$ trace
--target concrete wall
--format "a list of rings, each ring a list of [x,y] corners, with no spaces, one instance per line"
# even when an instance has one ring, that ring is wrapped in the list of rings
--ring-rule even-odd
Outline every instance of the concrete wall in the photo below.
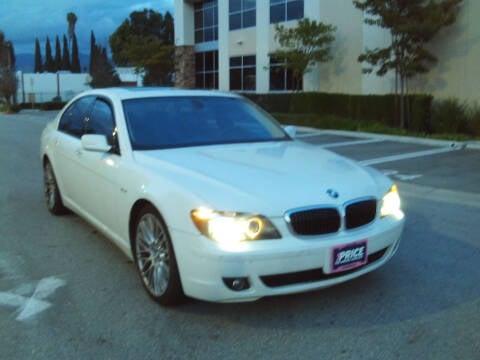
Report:
[[[469,102],[480,102],[480,22],[477,18],[480,14],[480,0],[464,0],[459,15],[455,24],[442,30],[432,42],[429,47],[439,60],[429,73],[422,75],[411,81],[410,86],[411,91],[431,93],[437,98],[456,97]]]

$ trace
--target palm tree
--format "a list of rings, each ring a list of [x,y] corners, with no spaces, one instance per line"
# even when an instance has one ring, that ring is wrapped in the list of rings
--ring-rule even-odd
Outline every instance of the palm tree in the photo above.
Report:
[[[70,45],[71,45],[75,31],[75,25],[78,19],[74,12],[69,12],[68,14],[67,12],[68,31],[69,46]]]

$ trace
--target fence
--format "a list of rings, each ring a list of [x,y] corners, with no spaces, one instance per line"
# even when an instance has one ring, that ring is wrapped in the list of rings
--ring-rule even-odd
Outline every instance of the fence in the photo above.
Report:
[[[80,92],[90,89],[88,83],[90,79],[88,73],[79,74],[65,73],[61,72],[55,73],[27,73],[17,72],[17,78],[18,82],[17,99],[18,103],[40,103],[52,101],[55,98],[60,97],[61,101],[67,101],[71,99]]]
[[[91,88],[88,84],[91,79],[89,73],[74,74],[69,72],[45,73],[24,73],[20,71],[17,74],[18,87],[17,94],[17,103],[40,103],[49,102],[60,97],[60,100],[64,102],[68,101],[81,92]],[[133,67],[125,67],[121,68],[115,68],[122,82],[122,86],[142,86],[143,72],[137,73]]]

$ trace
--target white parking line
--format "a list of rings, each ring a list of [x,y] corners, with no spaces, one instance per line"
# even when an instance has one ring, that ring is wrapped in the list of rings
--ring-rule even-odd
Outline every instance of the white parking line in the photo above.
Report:
[[[384,140],[382,139],[369,139],[367,140],[358,140],[342,142],[328,144],[324,145],[320,145],[325,148],[330,148],[346,146],[359,145],[370,144],[384,142]]]
[[[299,134],[297,133],[295,136],[295,138],[299,138],[312,137],[322,135],[320,132],[307,132],[309,133]]]
[[[63,280],[55,277],[48,277],[40,280],[31,296],[25,296],[21,294],[17,292],[23,292],[24,286],[22,285],[13,292],[0,292],[0,306],[4,306],[17,307],[19,312],[16,318],[19,321],[25,321],[30,319],[49,308],[52,304],[45,299],[55,292],[60,287],[64,286],[67,283]]]
[[[453,147],[446,148],[442,148],[415,152],[390,156],[371,159],[367,160],[359,161],[360,164],[366,166],[374,165],[384,163],[414,158],[439,154],[444,153],[455,151],[459,150],[459,148]]]
[[[420,174],[401,174],[396,170],[380,170],[384,175],[392,177],[401,181],[411,181],[422,177],[424,175]]]

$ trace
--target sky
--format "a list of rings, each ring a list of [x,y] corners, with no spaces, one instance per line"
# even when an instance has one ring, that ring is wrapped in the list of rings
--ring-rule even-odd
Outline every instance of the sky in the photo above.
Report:
[[[40,39],[42,55],[44,55],[44,45],[47,35],[54,49],[54,40],[57,35],[61,38],[67,34],[68,24],[66,17],[68,12],[74,12],[78,18],[75,28],[80,53],[88,54],[90,50],[90,30],[94,31],[97,43],[104,46],[108,45],[108,38],[134,10],[152,9],[163,14],[168,10],[173,16],[174,0],[142,1],[126,0],[6,0],[0,0],[0,31],[4,32],[5,38],[13,43],[16,54],[34,54],[35,37]]]

